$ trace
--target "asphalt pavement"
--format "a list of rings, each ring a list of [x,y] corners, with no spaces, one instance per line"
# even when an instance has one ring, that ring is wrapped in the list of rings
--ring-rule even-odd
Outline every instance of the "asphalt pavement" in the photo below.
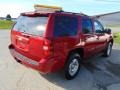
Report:
[[[67,80],[63,77],[61,72],[43,75],[42,76],[39,72],[26,67],[16,62],[10,54],[9,49],[8,51],[8,46],[10,43],[10,31],[6,30],[0,30],[0,90],[120,90],[120,47],[119,45],[115,45],[113,46],[113,50],[111,56],[107,58],[101,57],[102,56],[93,57],[89,63],[83,64],[81,69],[78,75],[75,79],[71,80]]]

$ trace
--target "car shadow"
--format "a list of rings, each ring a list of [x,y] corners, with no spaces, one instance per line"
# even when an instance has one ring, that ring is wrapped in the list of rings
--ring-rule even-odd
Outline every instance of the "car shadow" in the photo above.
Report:
[[[64,89],[71,90],[92,90],[94,88],[105,89],[110,85],[114,84],[115,83],[119,83],[120,81],[120,69],[119,71],[120,67],[120,50],[114,49],[113,50],[111,56],[107,58],[99,56],[100,57],[93,57],[91,60],[91,62],[83,64],[81,69],[78,75],[75,79],[71,80],[66,80],[63,75],[63,72],[51,73],[46,75],[42,75],[43,77],[44,78],[51,83]],[[114,68],[116,69],[113,69]]]

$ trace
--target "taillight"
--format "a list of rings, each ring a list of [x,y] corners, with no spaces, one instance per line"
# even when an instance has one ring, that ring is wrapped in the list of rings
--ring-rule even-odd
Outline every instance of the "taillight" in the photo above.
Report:
[[[45,51],[49,50],[49,46],[44,45],[43,48],[44,52]]]
[[[53,56],[54,50],[53,44],[52,41],[48,40],[45,40],[43,46],[44,55],[47,56]]]

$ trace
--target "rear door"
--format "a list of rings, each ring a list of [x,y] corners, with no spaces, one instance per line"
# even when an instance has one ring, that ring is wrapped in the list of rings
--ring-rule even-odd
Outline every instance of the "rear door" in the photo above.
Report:
[[[55,16],[54,29],[53,33],[54,39],[54,51],[55,53],[53,54],[61,60],[66,60],[62,58],[66,58],[66,54],[67,55],[69,50],[70,50],[79,42],[78,37],[79,39],[79,35],[77,34],[78,30],[78,18],[77,16],[65,15],[57,15]]]
[[[38,60],[43,57],[44,57],[43,50],[43,46],[45,39],[44,40],[44,35],[46,31],[46,27],[48,22],[48,16],[38,16],[34,17],[33,15],[33,17],[25,16],[20,16],[12,31],[12,44],[14,45],[16,50],[26,56],[30,58],[33,58],[34,60]]]

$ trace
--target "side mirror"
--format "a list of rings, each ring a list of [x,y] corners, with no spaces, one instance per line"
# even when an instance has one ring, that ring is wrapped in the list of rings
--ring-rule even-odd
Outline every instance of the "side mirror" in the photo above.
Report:
[[[112,30],[108,28],[107,28],[103,31],[105,31],[105,33],[111,34]]]

